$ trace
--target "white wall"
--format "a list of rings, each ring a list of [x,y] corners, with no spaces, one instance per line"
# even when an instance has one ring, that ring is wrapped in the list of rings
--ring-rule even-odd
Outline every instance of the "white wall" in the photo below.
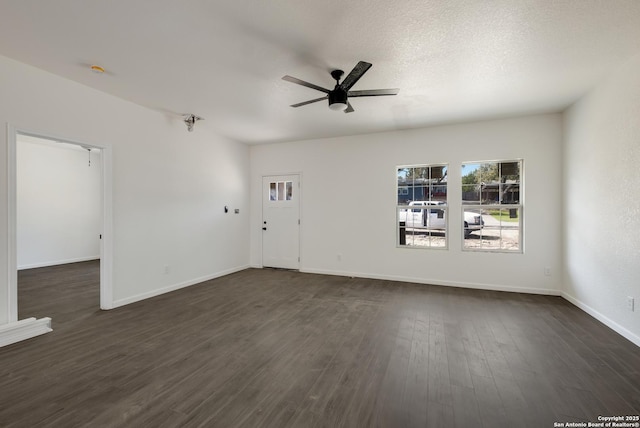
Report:
[[[19,269],[40,267],[100,258],[100,242],[102,207],[102,168],[101,151],[96,149],[91,151],[91,166],[89,166],[89,152],[81,147],[32,137],[19,135],[16,144],[17,206],[17,264]]]
[[[640,346],[640,72],[640,55],[621,67],[565,113],[564,196],[564,254],[566,269],[563,282],[566,297],[606,323]],[[627,295],[635,298],[636,309],[633,313],[626,308]]]
[[[301,271],[404,280],[437,284],[555,294],[560,293],[561,253],[561,180],[562,118],[559,114],[526,117],[357,136],[257,146],[251,146],[251,214],[251,265],[261,266],[261,175],[302,172]],[[460,166],[464,161],[509,159],[523,157],[525,168],[525,254],[480,253],[461,250],[461,230],[456,227],[450,228],[449,249],[445,251],[396,248],[395,224],[396,184],[396,165],[449,162],[449,182],[450,219],[460,218],[461,177]],[[544,276],[545,265],[551,267],[551,276]]]
[[[122,100],[4,57],[0,57],[0,125],[10,124],[21,130],[64,138],[71,141],[111,148],[113,163],[113,298],[116,306],[248,266],[248,149],[245,145],[230,141],[216,134],[205,121],[198,124],[193,133],[188,133],[180,118],[172,117]],[[6,131],[1,131],[0,139],[0,233],[0,325],[9,321],[8,302],[8,215],[7,153],[8,143]],[[223,213],[224,205],[240,209],[240,215]],[[165,274],[165,266],[169,266],[169,273]]]

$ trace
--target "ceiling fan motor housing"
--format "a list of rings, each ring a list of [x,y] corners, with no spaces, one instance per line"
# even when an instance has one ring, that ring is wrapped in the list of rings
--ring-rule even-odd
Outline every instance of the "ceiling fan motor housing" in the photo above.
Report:
[[[339,105],[338,108],[333,107],[333,109],[345,110],[347,103],[347,95],[348,95],[347,91],[336,85],[336,88],[328,93],[329,107],[332,108],[332,105],[337,104]]]

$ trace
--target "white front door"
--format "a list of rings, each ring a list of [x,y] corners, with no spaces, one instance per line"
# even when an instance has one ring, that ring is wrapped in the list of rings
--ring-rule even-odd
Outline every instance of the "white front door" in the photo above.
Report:
[[[299,269],[299,209],[300,191],[298,175],[288,175],[284,176],[263,176],[263,219],[262,227],[263,245],[263,267],[269,267],[295,269]]]

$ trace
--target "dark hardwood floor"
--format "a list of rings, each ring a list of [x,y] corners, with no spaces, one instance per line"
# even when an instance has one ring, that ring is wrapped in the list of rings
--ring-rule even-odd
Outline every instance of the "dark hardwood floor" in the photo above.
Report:
[[[555,422],[583,421],[597,422],[597,416],[640,415],[640,349],[559,297],[493,292],[298,273],[289,271],[251,269],[110,311],[99,311],[98,262],[88,262],[19,272],[19,300],[20,318],[52,316],[54,332],[0,349],[0,427],[483,427],[553,427]]]

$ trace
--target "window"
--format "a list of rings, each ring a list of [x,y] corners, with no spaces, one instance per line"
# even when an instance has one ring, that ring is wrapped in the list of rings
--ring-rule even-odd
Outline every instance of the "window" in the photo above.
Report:
[[[435,164],[433,165],[405,166],[397,168],[397,203],[396,214],[397,246],[402,247],[439,248],[443,249],[447,248],[447,220],[448,216],[447,193],[447,164]]]
[[[270,182],[269,191],[269,199],[272,201],[282,201],[287,200],[287,201],[292,199],[292,181],[279,181],[277,182]]]
[[[523,210],[521,190],[523,160],[476,162],[462,164],[462,205],[464,240],[463,249],[508,252],[522,252],[522,218]]]

